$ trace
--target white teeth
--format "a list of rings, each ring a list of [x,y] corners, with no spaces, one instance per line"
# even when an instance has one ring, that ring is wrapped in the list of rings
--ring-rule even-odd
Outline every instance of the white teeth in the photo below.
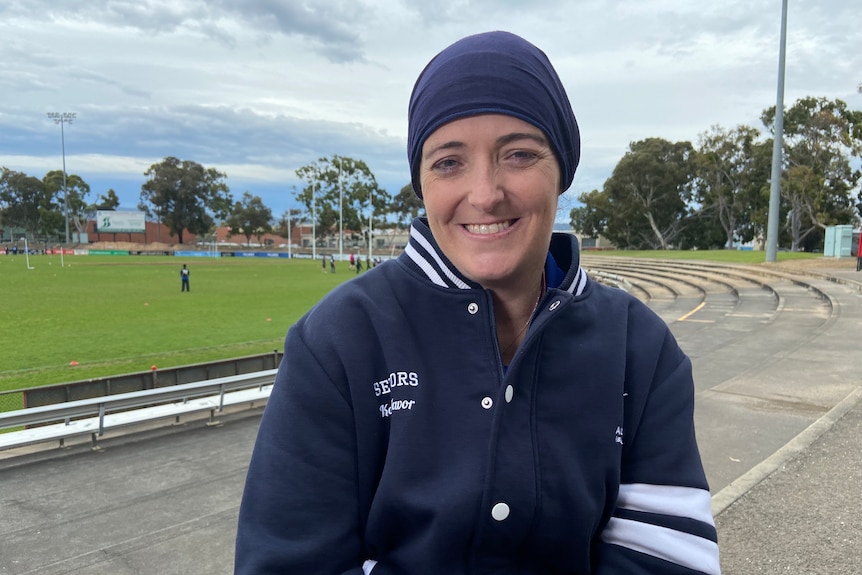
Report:
[[[469,232],[477,234],[485,234],[483,235],[498,233],[507,229],[511,226],[510,222],[499,222],[492,224],[467,224],[465,227]]]

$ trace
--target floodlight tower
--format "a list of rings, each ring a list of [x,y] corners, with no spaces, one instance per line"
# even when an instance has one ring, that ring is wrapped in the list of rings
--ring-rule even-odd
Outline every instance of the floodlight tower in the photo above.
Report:
[[[788,0],[782,0],[779,53],[779,63],[776,102],[776,112],[774,122],[774,132],[769,204],[767,226],[766,253],[766,262],[775,262],[777,258],[777,251],[780,210],[780,185],[783,139],[784,103],[787,15]]]
[[[67,245],[70,243],[69,213],[68,191],[66,185],[65,147],[64,144],[64,125],[67,123],[71,124],[76,117],[76,113],[64,112],[48,112],[47,116],[61,126],[61,145],[63,169],[63,185],[65,212],[65,241]]]

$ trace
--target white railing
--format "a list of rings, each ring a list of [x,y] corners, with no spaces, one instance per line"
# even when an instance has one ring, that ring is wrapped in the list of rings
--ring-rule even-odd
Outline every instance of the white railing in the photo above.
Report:
[[[166,387],[60,403],[0,413],[0,430],[24,427],[23,429],[0,433],[0,450],[56,440],[63,446],[65,439],[90,433],[93,444],[109,429],[165,418],[209,410],[210,420],[227,406],[266,400],[269,396],[277,369],[264,371]]]

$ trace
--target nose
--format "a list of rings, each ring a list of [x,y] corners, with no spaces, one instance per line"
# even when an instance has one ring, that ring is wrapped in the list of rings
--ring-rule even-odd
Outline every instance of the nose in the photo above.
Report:
[[[503,200],[504,196],[504,191],[502,175],[493,163],[489,162],[475,166],[475,169],[471,171],[471,177],[469,183],[469,200],[472,205],[480,210],[488,212],[493,211],[493,208]]]

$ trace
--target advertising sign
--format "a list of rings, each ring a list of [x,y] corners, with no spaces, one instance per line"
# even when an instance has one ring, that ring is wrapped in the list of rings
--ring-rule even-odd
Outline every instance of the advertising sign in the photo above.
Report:
[[[109,233],[122,232],[124,233],[145,232],[145,213],[137,211],[96,211],[96,228],[99,233]]]

